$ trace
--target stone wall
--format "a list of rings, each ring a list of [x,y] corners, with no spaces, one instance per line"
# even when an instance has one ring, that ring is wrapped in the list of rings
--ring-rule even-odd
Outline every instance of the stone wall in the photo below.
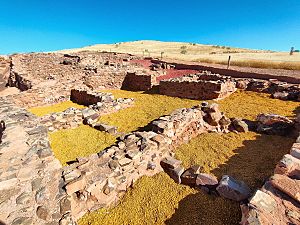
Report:
[[[0,120],[4,121],[6,128],[3,133],[3,139],[0,148],[0,221],[6,224],[44,224],[52,222],[57,225],[64,215],[67,219],[67,215],[59,203],[64,200],[65,193],[61,185],[61,165],[54,156],[50,148],[47,135],[47,129],[39,124],[37,118],[33,115],[25,110],[15,106],[10,98],[0,98]]]
[[[99,102],[110,102],[114,101],[114,96],[110,93],[95,92],[85,89],[72,89],[71,92],[70,100],[76,103],[87,106],[91,105],[96,104]]]
[[[272,94],[272,97],[275,98],[283,100],[287,100],[300,101],[300,84],[291,84],[286,82],[282,82],[275,79],[266,80],[252,79],[237,79],[237,78],[233,80],[235,80],[238,88],[248,90],[250,91],[261,92]]]
[[[117,99],[110,102],[97,102],[97,104],[89,105],[89,107],[84,109],[69,108],[61,112],[52,113],[44,116],[40,118],[40,123],[48,128],[48,131],[52,132],[63,129],[69,129],[78,127],[80,124],[84,123],[92,126],[97,128],[98,124],[98,118],[103,115],[119,111],[119,110],[124,109],[130,107],[134,105],[134,100],[129,98],[123,99],[122,97]]]
[[[107,207],[116,204],[126,191],[129,186],[139,178],[144,175],[151,176],[161,171],[163,171],[160,162],[163,158],[175,154],[171,151],[178,145],[186,142],[196,135],[210,131],[222,132],[219,123],[221,117],[217,120],[215,126],[210,125],[206,120],[209,116],[220,112],[216,110],[216,106],[207,107],[214,110],[203,112],[199,106],[187,109],[179,109],[175,111],[170,115],[161,117],[150,124],[151,131],[130,133],[120,138],[119,142],[103,151],[85,158],[80,158],[75,162],[64,169],[63,175],[64,179],[64,185],[71,203],[71,212],[74,219],[78,219],[87,212],[95,210],[102,207]]]
[[[159,90],[160,94],[176,97],[194,99],[200,99],[204,100],[213,99],[221,99],[226,97],[233,93],[236,89],[235,86],[235,82],[233,82],[227,77],[214,75],[210,75],[206,73],[201,74],[189,75],[183,77],[160,81]]]
[[[5,87],[7,83],[8,78],[10,73],[10,61],[8,57],[0,57],[0,91],[2,91]]]
[[[14,98],[15,103],[23,107],[32,107],[53,104],[70,98],[69,90],[76,88],[84,88],[88,87],[96,91],[103,89],[120,89],[124,80],[127,71],[142,68],[127,62],[136,57],[125,54],[90,52],[79,52],[74,54],[48,53],[17,54],[10,56],[11,60],[11,66],[10,75],[6,83],[11,86],[17,87],[24,92],[15,95]]]
[[[242,213],[242,218],[241,225],[260,224],[300,224],[300,182],[300,135],[299,137],[292,147],[289,154],[286,154],[278,164],[275,169],[274,174],[264,185],[261,189],[256,191],[254,195],[250,198],[249,203],[241,205]]]
[[[128,72],[126,76],[122,85],[122,89],[126,90],[135,91],[146,91],[151,89],[153,85],[157,84],[156,83],[156,79],[155,76],[148,74],[141,74],[137,72]]]

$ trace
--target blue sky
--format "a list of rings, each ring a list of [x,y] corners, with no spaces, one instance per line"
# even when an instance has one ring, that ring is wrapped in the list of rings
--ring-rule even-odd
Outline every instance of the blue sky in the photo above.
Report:
[[[17,52],[46,51],[80,47],[100,43],[111,43],[127,41],[144,40],[181,41],[249,48],[288,51],[292,45],[300,50],[300,0],[225,0],[213,0],[209,1],[195,0],[176,1],[166,0],[139,1],[135,0],[107,0],[103,1],[81,0],[3,0],[0,4],[0,54],[4,54]]]

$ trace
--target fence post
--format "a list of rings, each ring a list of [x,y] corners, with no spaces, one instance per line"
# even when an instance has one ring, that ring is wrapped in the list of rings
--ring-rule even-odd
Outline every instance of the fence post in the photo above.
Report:
[[[230,65],[231,56],[228,57],[227,69],[229,69]]]

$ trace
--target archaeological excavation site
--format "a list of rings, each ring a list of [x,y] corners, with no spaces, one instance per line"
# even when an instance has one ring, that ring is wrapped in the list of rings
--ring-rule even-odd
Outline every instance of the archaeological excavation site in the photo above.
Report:
[[[138,56],[130,54],[98,51],[12,54],[0,58],[0,225],[29,225],[33,224],[60,225],[148,225],[156,224],[175,225],[235,225],[295,225],[300,223],[300,72],[281,69],[241,69],[209,66],[193,63]]]

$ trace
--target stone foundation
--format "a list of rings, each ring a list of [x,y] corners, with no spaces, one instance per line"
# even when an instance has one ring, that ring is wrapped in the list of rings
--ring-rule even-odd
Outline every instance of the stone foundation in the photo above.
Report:
[[[72,89],[71,92],[70,100],[81,105],[89,106],[90,105],[96,104],[99,102],[113,102],[114,98],[114,97],[111,93],[93,92],[89,90],[79,89]]]
[[[161,171],[160,161],[167,156],[173,155],[172,149],[181,143],[186,142],[194,135],[210,131],[222,132],[222,126],[218,124],[221,119],[214,116],[217,108],[213,105],[210,110],[202,111],[203,107],[198,106],[188,109],[180,109],[168,116],[164,116],[152,122],[149,127],[154,131],[130,133],[121,137],[116,144],[98,153],[85,158],[77,158],[76,162],[62,168],[58,160],[54,158],[47,137],[47,128],[41,125],[36,117],[26,111],[15,106],[9,98],[1,98],[0,119],[6,122],[6,128],[3,133],[3,141],[0,146],[0,187],[1,191],[0,220],[9,224],[72,224],[87,212],[113,205],[123,196],[129,186],[140,177],[146,175],[151,176]],[[217,118],[213,127],[209,118]]]
[[[126,90],[135,91],[145,91],[149,90],[156,84],[156,80],[155,76],[147,74],[142,74],[134,72],[128,72],[126,76],[122,85],[122,89]]]
[[[159,90],[160,94],[176,97],[194,99],[208,100],[211,99],[221,99],[226,97],[233,93],[236,89],[235,86],[235,82],[233,82],[227,77],[222,76],[218,75],[211,75],[205,72],[201,74],[189,75],[178,78],[168,79],[170,80],[164,80],[160,81]]]
[[[49,131],[53,132],[58,130],[65,129],[75,128],[82,124],[83,122],[94,127],[97,126],[97,121],[99,117],[106,114],[113,113],[126,108],[130,107],[134,105],[134,99],[126,99],[120,98],[110,102],[98,102],[97,104],[89,105],[89,108],[83,109],[69,108],[62,112],[52,113],[44,116],[40,118],[40,123],[47,127]]]
[[[44,224],[51,222],[58,224],[60,219],[64,216],[67,216],[66,212],[61,209],[59,202],[65,197],[65,192],[62,188],[61,183],[61,164],[54,156],[49,144],[47,134],[47,129],[39,124],[37,118],[33,115],[25,110],[15,106],[12,102],[12,99],[4,98],[0,98],[0,120],[4,120],[6,128],[3,133],[2,143],[0,145],[0,221],[6,224]]]
[[[250,91],[260,92],[272,94],[272,97],[278,99],[285,100],[300,101],[300,85],[298,84],[292,84],[284,82],[279,81],[275,79],[266,80],[250,79],[235,79],[235,80],[237,84],[237,88],[244,89]]]
[[[74,218],[77,219],[84,215],[86,212],[95,210],[102,207],[107,207],[115,204],[123,195],[129,186],[139,178],[144,175],[151,176],[163,170],[159,162],[164,158],[173,154],[172,150],[178,145],[186,142],[191,139],[195,135],[214,130],[216,131],[220,128],[217,121],[217,126],[212,126],[205,122],[203,115],[205,115],[200,106],[188,109],[181,109],[177,110],[168,116],[164,116],[154,121],[149,125],[152,131],[146,132],[138,132],[130,133],[120,138],[120,141],[113,146],[108,148],[103,151],[86,158],[79,158],[76,162],[65,168],[63,173],[64,181],[64,185],[71,203],[71,211]]]

